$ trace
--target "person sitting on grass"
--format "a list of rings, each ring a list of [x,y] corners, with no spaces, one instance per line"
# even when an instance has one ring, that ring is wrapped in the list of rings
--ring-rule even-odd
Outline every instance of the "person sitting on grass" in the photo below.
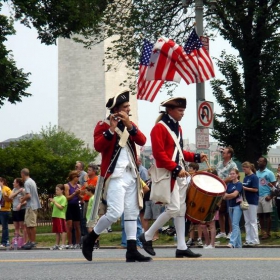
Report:
[[[56,245],[55,245],[49,249],[54,250],[61,250],[66,248],[66,213],[68,201],[64,195],[64,192],[65,188],[63,184],[58,184],[56,187],[56,196],[53,198],[49,198],[50,203],[51,201],[51,206],[53,207],[52,216],[52,222],[53,224],[52,228],[52,232],[56,234]],[[60,247],[60,241],[62,238],[62,244]]]

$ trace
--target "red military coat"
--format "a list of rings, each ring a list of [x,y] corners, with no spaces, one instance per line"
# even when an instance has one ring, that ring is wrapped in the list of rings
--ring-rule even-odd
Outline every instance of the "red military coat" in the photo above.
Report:
[[[120,150],[120,146],[118,145],[120,137],[115,131],[114,136],[109,130],[109,124],[101,120],[96,126],[94,130],[94,147],[96,151],[100,152],[102,156],[101,169],[101,176],[107,178],[113,173],[118,157]],[[146,138],[144,134],[140,131],[134,123],[132,123],[133,129],[129,133],[130,135],[128,141],[132,149],[132,153],[135,161],[137,159],[136,147],[135,144],[142,146],[144,146],[146,142]],[[136,161],[134,166],[137,166]],[[110,165],[111,161],[113,163]]]
[[[171,189],[172,190],[174,186],[176,178],[178,174],[182,168],[177,162],[172,160],[173,153],[176,145],[172,137],[163,124],[157,123],[153,128],[151,132],[152,152],[155,159],[156,166],[159,168],[165,168],[172,172]],[[197,154],[183,150],[182,150],[185,161],[192,162],[200,162],[200,156]],[[179,125],[179,132],[182,138],[182,131]],[[165,120],[167,117],[165,114]]]

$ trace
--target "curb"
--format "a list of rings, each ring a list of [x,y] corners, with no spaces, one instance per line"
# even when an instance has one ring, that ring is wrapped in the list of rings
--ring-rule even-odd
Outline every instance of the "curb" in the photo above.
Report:
[[[245,249],[264,248],[271,248],[273,249],[280,248],[280,245],[257,245],[255,246],[244,246],[241,248]],[[176,246],[174,245],[159,245],[155,246],[152,246],[156,249],[176,249]],[[101,246],[100,249],[123,249],[123,250],[127,248],[125,248],[120,246]],[[30,250],[32,250],[32,251],[36,250],[40,251],[41,250],[50,250],[50,248],[48,247],[37,247]],[[226,246],[228,245],[216,245],[215,248],[218,249],[222,248],[231,249]],[[13,251],[13,249],[1,248],[0,247],[0,252],[3,251]],[[65,249],[67,250],[62,250],[65,251],[79,251],[82,249]],[[194,248],[203,249],[202,247],[194,246],[189,246],[189,248]],[[24,250],[20,248],[18,248],[18,251],[31,251],[29,250]]]

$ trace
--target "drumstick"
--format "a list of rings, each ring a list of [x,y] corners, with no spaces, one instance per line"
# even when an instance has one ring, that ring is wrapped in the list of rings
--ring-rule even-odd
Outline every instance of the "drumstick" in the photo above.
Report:
[[[212,169],[207,159],[206,161],[205,161],[210,171],[212,171]]]

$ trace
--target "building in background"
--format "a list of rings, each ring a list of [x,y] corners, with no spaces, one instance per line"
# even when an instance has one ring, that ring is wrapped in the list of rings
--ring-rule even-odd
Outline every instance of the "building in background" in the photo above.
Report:
[[[82,44],[77,43],[70,39],[64,39],[60,38],[58,41],[58,126],[67,131],[73,132],[76,136],[84,141],[87,147],[93,148],[93,130],[98,121],[103,119],[107,116],[108,112],[105,107],[107,100],[114,95],[124,89],[118,85],[127,78],[127,70],[124,63],[119,63],[117,71],[105,72],[106,67],[102,62],[109,63],[105,60],[104,53],[107,48],[111,44],[109,40],[94,46],[90,49],[84,48]],[[136,97],[135,95],[131,97],[131,110],[132,115],[131,119],[138,124],[137,106]]]

